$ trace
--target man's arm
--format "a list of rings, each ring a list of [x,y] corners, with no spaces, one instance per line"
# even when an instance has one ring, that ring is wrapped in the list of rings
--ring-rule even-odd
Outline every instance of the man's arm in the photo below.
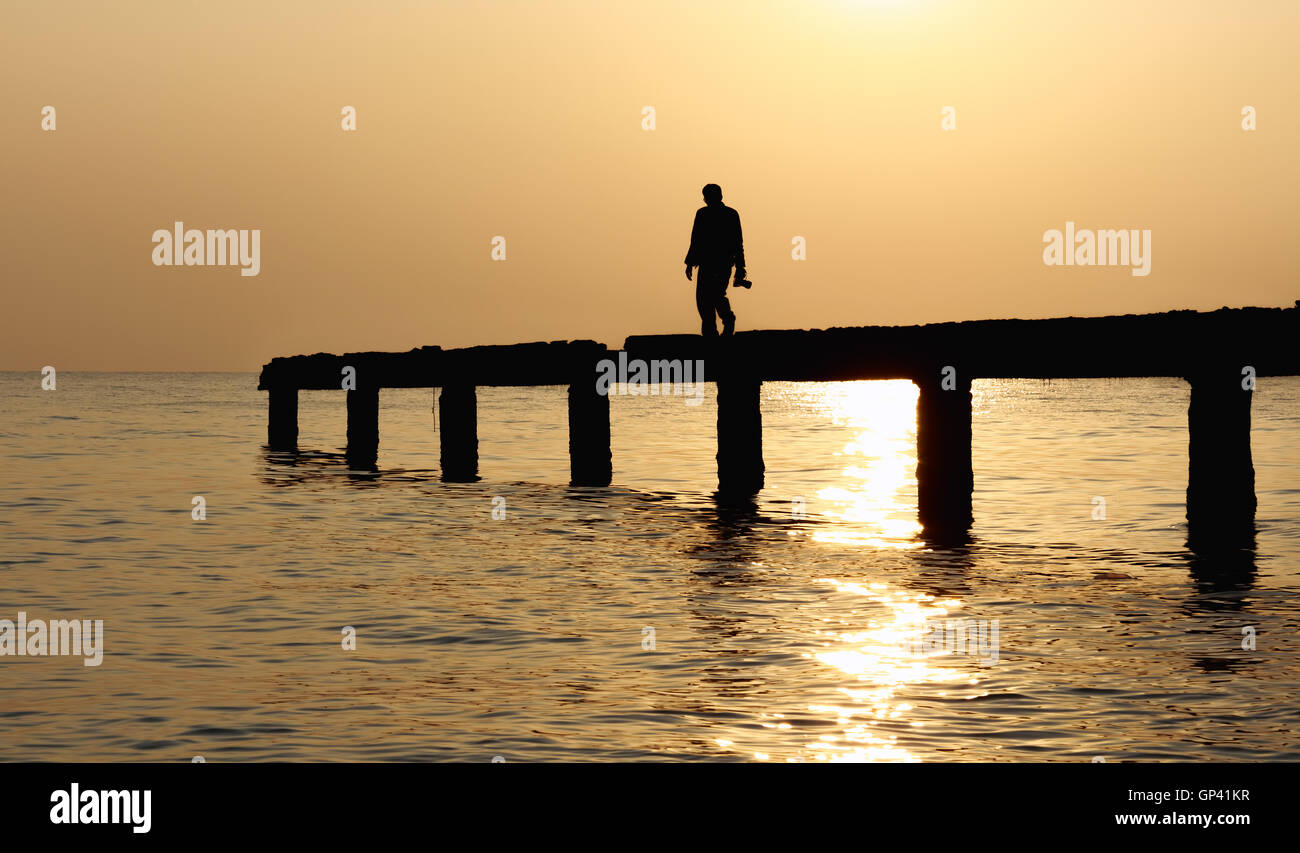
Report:
[[[743,236],[741,225],[738,213],[735,213],[735,248],[734,261],[736,268],[736,281],[742,280],[745,276],[746,264],[744,255]]]
[[[701,216],[702,210],[697,210],[693,223],[690,243],[685,260],[686,269],[685,273],[688,280],[692,279],[692,267],[698,266],[697,252],[699,247],[699,243],[701,224]]]

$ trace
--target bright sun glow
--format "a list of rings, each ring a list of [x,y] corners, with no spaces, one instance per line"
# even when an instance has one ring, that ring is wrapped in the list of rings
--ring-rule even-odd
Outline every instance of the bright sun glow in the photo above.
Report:
[[[920,545],[916,537],[921,529],[916,517],[915,492],[917,387],[908,380],[837,383],[825,386],[823,405],[835,423],[849,426],[855,433],[839,454],[844,460],[842,483],[821,490],[817,495],[821,513],[839,522],[811,534],[816,541],[884,548],[914,548]]]
[[[885,583],[861,583],[821,579],[838,593],[861,596],[887,613],[883,620],[868,622],[864,631],[829,633],[827,650],[811,655],[816,660],[857,679],[862,687],[841,689],[847,701],[837,706],[810,706],[810,712],[835,715],[838,733],[823,735],[807,746],[812,760],[842,762],[919,760],[897,744],[897,736],[884,734],[877,729],[882,720],[903,721],[913,706],[896,698],[898,690],[914,684],[974,683],[974,679],[961,669],[941,665],[933,656],[919,656],[909,647],[922,637],[926,620],[944,618],[962,606],[960,600],[939,600],[926,593],[897,588]]]

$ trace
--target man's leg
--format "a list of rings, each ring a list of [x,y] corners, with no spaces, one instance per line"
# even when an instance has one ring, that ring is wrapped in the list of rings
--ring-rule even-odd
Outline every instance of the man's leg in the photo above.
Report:
[[[706,337],[712,337],[717,335],[715,312],[727,322],[735,323],[726,294],[730,272],[730,266],[700,266],[697,271],[697,306],[703,323],[702,334]]]
[[[721,279],[716,304],[717,313],[723,319],[723,335],[727,336],[734,333],[736,317],[730,305],[727,295],[728,278],[724,275]]]
[[[697,307],[702,323],[702,335],[707,338],[717,336],[717,330],[714,318],[714,288],[703,267],[696,269],[696,299]]]
[[[715,294],[715,304],[717,313],[722,319],[724,324],[723,331],[724,336],[731,335],[734,331],[736,317],[731,307],[727,294],[727,290],[731,271],[729,267],[724,267],[718,277]]]

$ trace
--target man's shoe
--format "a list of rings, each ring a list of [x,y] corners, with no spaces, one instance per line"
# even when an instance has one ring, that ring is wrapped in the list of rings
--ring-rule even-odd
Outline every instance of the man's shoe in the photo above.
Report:
[[[724,322],[722,335],[725,337],[729,337],[734,334],[735,324],[735,318],[733,317],[729,319],[724,319]]]

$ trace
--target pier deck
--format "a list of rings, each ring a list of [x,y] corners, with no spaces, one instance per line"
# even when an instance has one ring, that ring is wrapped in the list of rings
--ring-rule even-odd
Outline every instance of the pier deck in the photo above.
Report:
[[[1300,375],[1300,302],[1293,308],[1244,308],[1085,318],[987,320],[907,326],[745,331],[727,339],[709,340],[696,335],[631,336],[620,350],[587,340],[444,349],[428,346],[406,352],[325,353],[275,358],[263,367],[258,387],[269,392],[268,444],[274,451],[294,450],[297,443],[297,391],[307,389],[347,390],[348,457],[372,465],[378,448],[378,391],[383,388],[439,387],[440,445],[444,480],[476,480],[478,463],[476,387],[485,386],[567,386],[572,484],[603,487],[611,482],[610,398],[597,379],[613,365],[639,362],[654,366],[653,376],[678,375],[686,362],[703,365],[703,380],[717,383],[719,491],[747,495],[762,489],[764,470],[759,396],[762,382],[909,379],[918,385],[918,486],[921,522],[930,530],[962,530],[971,524],[971,381],[984,378],[1180,377],[1190,382],[1187,514],[1191,534],[1236,541],[1253,532],[1255,500],[1250,438],[1250,405],[1255,381],[1262,377]]]

